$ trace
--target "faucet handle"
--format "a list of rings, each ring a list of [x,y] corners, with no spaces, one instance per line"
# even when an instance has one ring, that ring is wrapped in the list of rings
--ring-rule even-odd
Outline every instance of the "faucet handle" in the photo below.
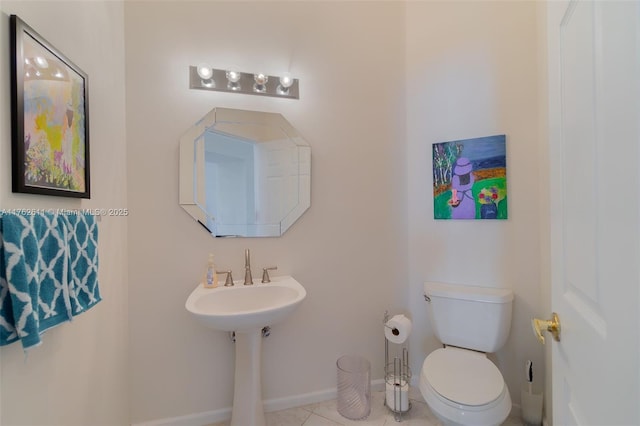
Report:
[[[273,267],[269,267],[263,268],[262,284],[263,283],[267,283],[271,282],[268,271],[273,270],[277,270],[277,266],[271,266]]]
[[[224,286],[233,286],[234,284],[232,276],[232,271],[230,270],[226,270],[228,271],[216,271],[216,274],[226,274],[226,277]]]

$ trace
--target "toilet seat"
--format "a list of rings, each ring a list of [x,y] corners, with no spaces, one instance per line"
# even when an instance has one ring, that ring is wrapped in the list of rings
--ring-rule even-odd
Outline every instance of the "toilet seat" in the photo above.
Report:
[[[508,416],[511,410],[511,398],[507,387],[499,371],[491,361],[486,358],[485,354],[455,347],[448,347],[433,352],[425,359],[420,376],[419,387],[422,395],[434,414],[446,425],[470,425],[485,426],[500,425]],[[482,401],[486,403],[477,404]]]
[[[489,404],[499,398],[503,393],[505,385],[503,377],[497,367],[482,353],[454,347],[447,347],[432,352],[424,361],[422,372],[432,389],[444,398],[454,403],[469,406],[483,406]]]

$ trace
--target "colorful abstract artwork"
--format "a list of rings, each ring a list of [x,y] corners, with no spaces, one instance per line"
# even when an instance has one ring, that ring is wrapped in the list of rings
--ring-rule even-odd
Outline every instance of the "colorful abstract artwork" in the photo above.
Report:
[[[434,219],[508,219],[508,212],[506,150],[506,135],[491,136],[432,144],[433,164]]]
[[[84,198],[89,198],[89,174],[88,103],[87,75],[48,43],[17,16],[11,15],[12,52],[13,158],[13,191]]]

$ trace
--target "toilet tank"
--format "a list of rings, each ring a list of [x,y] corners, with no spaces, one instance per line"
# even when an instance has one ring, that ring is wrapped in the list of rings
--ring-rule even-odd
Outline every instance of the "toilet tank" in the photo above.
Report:
[[[510,289],[468,286],[431,282],[425,282],[424,291],[429,300],[428,307],[436,336],[444,344],[490,353],[495,352],[504,345],[509,334],[511,324],[513,293]]]

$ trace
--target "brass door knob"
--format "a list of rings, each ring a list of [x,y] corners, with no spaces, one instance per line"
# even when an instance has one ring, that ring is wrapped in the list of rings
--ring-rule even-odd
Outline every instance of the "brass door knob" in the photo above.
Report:
[[[551,333],[555,341],[560,341],[560,333],[561,329],[560,322],[558,315],[554,312],[552,316],[551,320],[543,320],[535,318],[532,319],[532,326],[535,334],[540,343],[545,344],[545,338],[542,332],[545,330]]]

